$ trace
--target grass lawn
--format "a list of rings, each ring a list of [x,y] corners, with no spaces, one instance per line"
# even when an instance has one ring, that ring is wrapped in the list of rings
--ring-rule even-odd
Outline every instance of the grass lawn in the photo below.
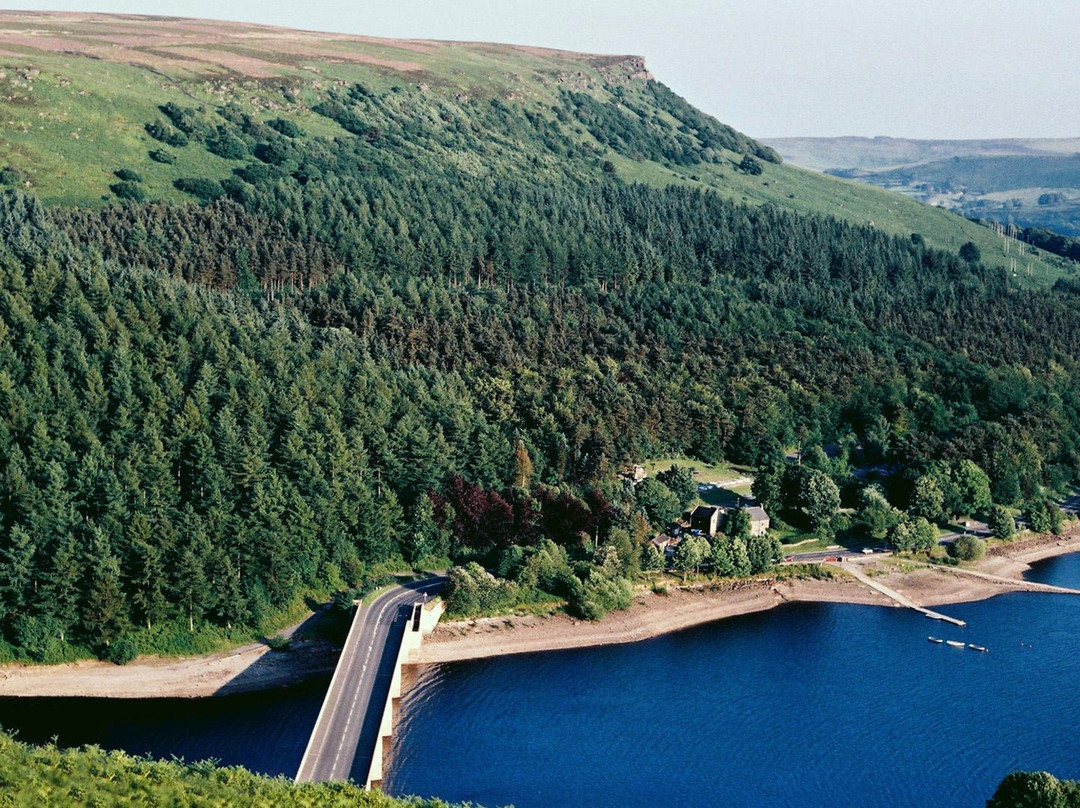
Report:
[[[723,463],[710,464],[699,460],[683,458],[661,458],[643,462],[642,465],[650,476],[669,469],[674,465],[692,469],[698,482],[725,482],[751,476],[749,468]]]

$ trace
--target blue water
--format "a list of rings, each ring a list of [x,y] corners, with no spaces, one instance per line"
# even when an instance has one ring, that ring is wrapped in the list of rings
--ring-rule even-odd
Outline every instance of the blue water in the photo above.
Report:
[[[635,644],[448,664],[429,669],[404,701],[386,791],[527,808],[545,806],[761,805],[766,806],[982,806],[1006,772],[1018,769],[1047,769],[1064,778],[1080,778],[1080,741],[1072,695],[1080,677],[1080,597],[1024,593],[941,609],[970,623],[966,630],[931,621],[910,611],[849,605],[794,604],[772,612],[742,617]],[[1080,586],[1080,554],[1042,563],[1030,577],[1063,585]],[[988,654],[928,643],[929,634],[988,646]]]
[[[17,734],[20,740],[32,743],[56,742],[65,747],[90,744],[163,759],[182,758],[190,762],[212,758],[224,765],[238,765],[269,775],[295,776],[329,682],[328,675],[302,685],[262,692],[207,699],[30,699],[0,698],[0,726]]]
[[[977,603],[941,607],[943,612],[969,621],[965,630],[934,622],[905,610],[830,604],[796,604],[630,645],[503,658],[430,667],[404,699],[385,790],[495,806],[716,806],[980,806],[1011,769],[1047,769],[1062,778],[1080,778],[1080,737],[1072,693],[1080,679],[1080,596],[1013,593]],[[294,775],[325,691],[324,679],[294,688],[208,700],[0,699],[0,724],[30,741],[89,743],[160,757],[211,758],[270,774]],[[1080,553],[1037,564],[1030,579],[1080,588]],[[930,644],[928,634],[988,646],[989,654]]]

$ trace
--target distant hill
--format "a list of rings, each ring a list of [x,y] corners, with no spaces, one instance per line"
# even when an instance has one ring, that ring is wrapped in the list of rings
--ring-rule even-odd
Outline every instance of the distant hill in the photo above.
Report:
[[[916,140],[882,137],[871,138],[841,137],[837,138],[788,138],[765,141],[787,160],[804,167],[894,190],[929,204],[942,206],[971,217],[1028,227],[1044,227],[1069,236],[1080,235],[1080,139]]]

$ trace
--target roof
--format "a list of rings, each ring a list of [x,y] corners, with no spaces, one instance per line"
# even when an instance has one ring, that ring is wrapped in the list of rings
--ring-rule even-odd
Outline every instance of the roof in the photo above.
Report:
[[[749,514],[751,521],[769,520],[769,516],[763,508],[759,506],[753,506],[747,509],[747,513]]]
[[[719,512],[723,509],[719,506],[705,505],[700,505],[695,508],[691,515],[691,519],[698,518],[703,518],[710,519],[715,513]]]

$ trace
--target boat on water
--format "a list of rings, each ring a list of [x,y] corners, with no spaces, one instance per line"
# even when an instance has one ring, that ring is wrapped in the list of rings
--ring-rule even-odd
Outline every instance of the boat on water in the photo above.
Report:
[[[946,644],[954,647],[963,648],[965,647],[965,643],[961,641],[951,640],[946,640]]]
[[[931,636],[927,638],[930,642],[938,644],[942,644],[945,640]]]
[[[984,653],[988,652],[988,649],[985,647],[969,643],[967,647],[973,650]]]

